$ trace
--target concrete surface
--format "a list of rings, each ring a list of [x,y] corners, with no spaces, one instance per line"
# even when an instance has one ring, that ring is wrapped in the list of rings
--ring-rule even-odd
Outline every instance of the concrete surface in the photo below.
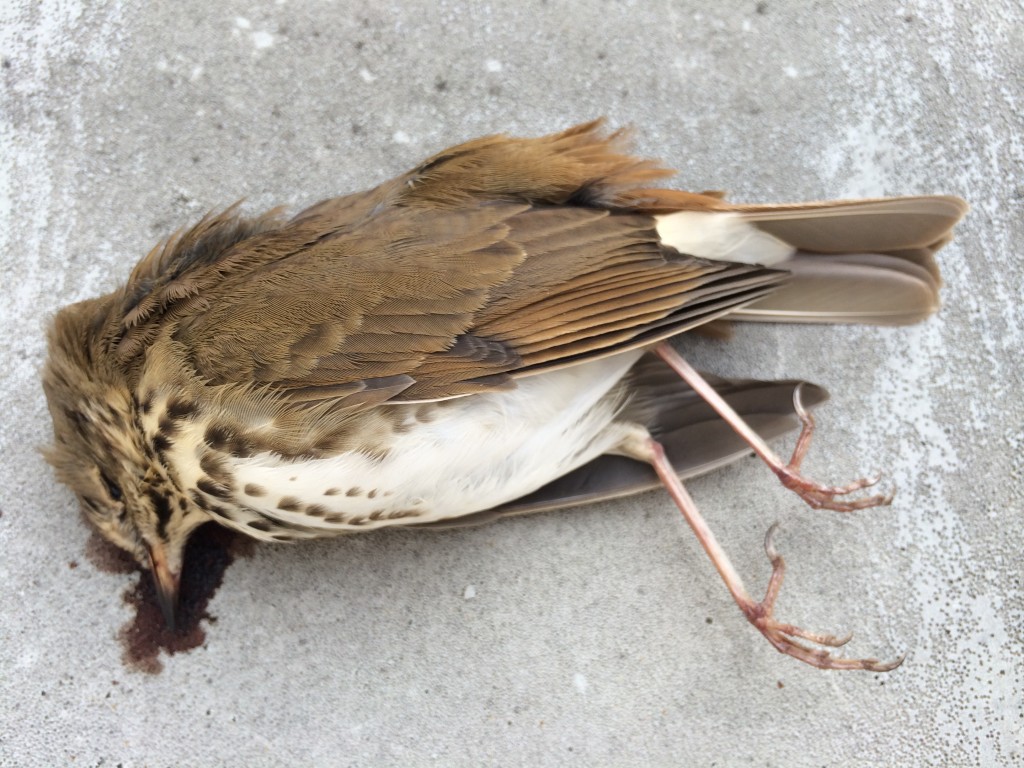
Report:
[[[0,9],[0,187],[4,416],[0,423],[0,764],[5,766],[542,765],[732,766],[1019,765],[1024,758],[1024,602],[1021,577],[1024,423],[1021,306],[1024,186],[1022,8],[1016,1],[817,4],[794,2],[425,2],[179,2],[144,11],[113,2],[6,1]],[[890,675],[820,672],[776,653],[744,622],[664,493],[452,533],[385,533],[308,546],[265,548],[233,565],[213,601],[205,646],[165,658],[162,674],[126,669],[116,634],[132,615],[120,596],[137,577],[99,572],[83,555],[88,531],[36,450],[51,434],[39,380],[46,320],[60,305],[111,289],[158,238],[216,206],[246,196],[250,210],[305,202],[374,184],[450,143],[497,130],[536,135],[600,114],[637,126],[637,149],[675,163],[681,187],[725,189],[744,201],[939,192],[963,195],[975,207],[941,260],[947,282],[941,315],[911,329],[749,327],[731,345],[700,344],[696,362],[726,375],[808,377],[833,391],[808,466],[814,477],[837,480],[888,467],[900,489],[894,507],[844,517],[805,508],[752,459],[690,486],[750,586],[767,578],[760,538],[776,518],[790,567],[779,615],[814,629],[856,631],[849,654],[909,657]]]

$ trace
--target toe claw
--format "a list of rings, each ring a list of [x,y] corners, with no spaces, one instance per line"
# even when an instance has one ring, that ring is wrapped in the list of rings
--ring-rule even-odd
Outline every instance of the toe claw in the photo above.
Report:
[[[791,624],[784,623],[773,617],[774,605],[780,591],[785,572],[785,563],[775,546],[774,538],[780,526],[777,521],[769,527],[764,540],[765,551],[772,564],[772,571],[764,598],[760,602],[738,601],[746,617],[778,651],[820,668],[827,669],[862,669],[874,671],[887,671],[896,667],[902,662],[902,657],[893,662],[881,662],[876,659],[847,659],[834,657],[831,650],[840,648],[849,643],[853,636],[852,631],[840,636],[813,632]]]
[[[888,662],[880,662],[876,660],[870,660],[873,662],[872,671],[887,672],[897,668],[902,665],[906,658],[907,654],[904,652],[895,659]]]
[[[794,411],[798,417],[803,421],[812,418],[803,403],[803,393],[806,382],[800,381],[794,389],[792,399]]]
[[[896,668],[904,661],[905,654],[892,661],[882,662],[875,658],[859,659],[852,659],[833,656],[829,648],[839,648],[851,639],[851,634],[838,638],[827,636],[815,636],[797,628],[788,627],[771,622],[763,622],[757,626],[773,646],[780,652],[791,656],[821,669],[855,669],[879,672],[886,672]],[[799,642],[798,638],[826,646],[828,648],[814,648]]]
[[[848,512],[878,506],[885,506],[891,503],[895,495],[895,488],[884,494],[876,494],[857,499],[844,500],[840,498],[860,490],[877,485],[884,476],[880,474],[858,480],[844,486],[825,486],[806,479],[797,472],[794,467],[788,466],[778,473],[783,485],[796,493],[811,507],[817,509],[828,509],[843,512]]]
[[[836,648],[844,646],[852,640],[853,636],[853,632],[851,631],[846,634],[838,638],[834,637],[832,639],[836,642],[828,644],[832,647],[836,647]]]
[[[766,533],[764,540],[764,546],[767,557],[773,564],[777,562],[780,557],[779,553],[774,544],[774,537],[781,524],[777,520],[769,528]]]

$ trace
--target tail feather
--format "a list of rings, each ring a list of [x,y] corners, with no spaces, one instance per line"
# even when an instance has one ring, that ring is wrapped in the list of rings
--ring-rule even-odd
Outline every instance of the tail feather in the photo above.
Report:
[[[778,291],[729,315],[729,320],[822,323],[860,323],[884,325],[901,325],[920,321],[938,309],[941,282],[934,254],[952,239],[952,228],[968,210],[965,202],[949,195],[804,204],[799,206],[746,206],[739,209],[744,219],[766,233],[795,247],[795,254],[773,266],[791,271],[792,279]]]
[[[934,312],[939,306],[940,277],[934,254],[952,239],[952,229],[969,208],[963,200],[950,196],[925,196],[776,205],[731,205],[720,200],[676,193],[670,190],[644,190],[643,200],[655,215],[662,243],[694,256],[768,266],[792,272],[792,279],[781,289],[728,315],[728,320],[787,322],[859,323],[893,325],[917,322]]]
[[[912,248],[927,248],[942,240],[967,211],[967,205],[961,199],[950,196],[920,196],[894,198],[763,206],[738,206],[734,208],[749,222],[800,250],[819,253],[874,252],[885,253]]]
[[[939,282],[934,272],[912,260],[899,256],[874,253],[828,255],[799,252],[779,267],[791,272],[791,279],[772,294],[729,315],[728,320],[803,323],[861,323],[881,325],[903,325],[923,320],[939,308]]]

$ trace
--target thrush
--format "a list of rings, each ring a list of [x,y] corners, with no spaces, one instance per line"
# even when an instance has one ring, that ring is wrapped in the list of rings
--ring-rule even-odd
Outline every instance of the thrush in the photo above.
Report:
[[[598,120],[541,138],[486,137],[443,150],[403,175],[367,191],[321,202],[289,218],[278,209],[250,218],[233,206],[158,244],[114,292],[66,307],[53,320],[43,381],[56,437],[46,456],[99,532],[151,571],[167,618],[172,621],[186,542],[192,530],[211,520],[263,541],[310,539],[385,527],[462,524],[634,493],[661,483],[678,505],[744,614],[778,650],[819,667],[883,670],[899,663],[836,657],[832,649],[846,641],[776,620],[773,609],[785,564],[767,537],[772,573],[764,599],[752,599],[680,480],[756,451],[785,484],[813,506],[847,511],[890,502],[890,496],[851,494],[874,483],[875,477],[840,486],[819,485],[799,473],[814,425],[806,409],[827,395],[809,384],[718,379],[697,373],[667,340],[718,320],[911,324],[936,310],[940,279],[933,256],[967,208],[961,199],[943,196],[773,205],[731,205],[718,193],[691,193],[652,186],[672,172],[624,151],[624,132],[607,133]],[[803,424],[791,461],[777,458],[765,440]]]

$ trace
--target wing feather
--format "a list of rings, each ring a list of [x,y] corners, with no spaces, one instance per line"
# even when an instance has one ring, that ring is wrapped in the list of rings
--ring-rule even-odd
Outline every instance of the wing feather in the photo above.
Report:
[[[118,360],[130,370],[156,341],[174,345],[204,384],[228,387],[253,387],[295,403],[359,409],[385,402],[442,399],[514,385],[514,379],[647,345],[726,315],[740,319],[905,322],[928,313],[937,304],[938,274],[933,257],[964,209],[956,198],[918,198],[779,206],[730,205],[718,195],[644,188],[670,171],[622,152],[623,132],[605,135],[598,120],[538,140],[490,136],[442,151],[408,173],[367,192],[317,203],[286,222],[277,212],[245,220],[233,209],[205,218],[194,228],[152,251],[119,296],[112,326],[104,331]],[[756,265],[715,261],[680,252],[660,241],[657,216],[683,211],[729,213],[798,251],[782,265],[796,274],[791,287],[778,291],[786,273]]]

